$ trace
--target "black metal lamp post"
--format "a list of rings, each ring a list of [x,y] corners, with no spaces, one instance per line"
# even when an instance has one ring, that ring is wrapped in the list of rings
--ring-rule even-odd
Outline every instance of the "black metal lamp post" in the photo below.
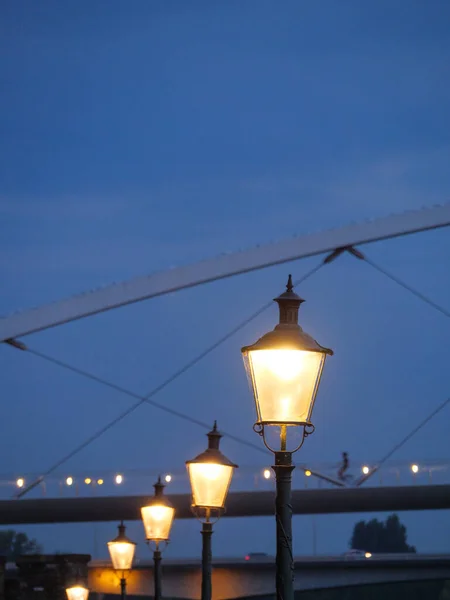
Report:
[[[80,584],[77,584],[71,587],[66,588],[66,592],[68,600],[87,600],[89,595],[89,589]]]
[[[124,600],[126,597],[126,580],[131,570],[136,547],[136,544],[127,537],[125,533],[125,526],[122,521],[118,528],[118,536],[107,544],[114,570],[120,574],[121,599]]]
[[[155,493],[147,506],[141,508],[141,513],[145,531],[146,539],[149,544],[154,544],[153,561],[154,559],[154,600],[161,600],[162,596],[161,573],[161,548],[163,544],[167,545],[169,542],[171,528],[173,521],[175,510],[167,498],[163,495],[164,485],[159,477],[157,483],[154,485]]]
[[[293,582],[294,571],[292,540],[291,477],[293,468],[292,456],[302,445],[306,436],[314,432],[314,427],[310,420],[326,356],[334,354],[331,350],[321,346],[298,325],[298,308],[303,301],[293,290],[292,278],[289,274],[286,291],[274,300],[279,304],[279,321],[274,330],[261,337],[255,344],[242,348],[243,359],[255,401],[257,418],[253,429],[263,437],[266,447],[275,454],[275,463],[273,467],[276,478],[276,519],[277,541],[276,566],[276,587],[278,600],[294,600]],[[288,435],[294,437],[297,427],[301,427],[301,434],[294,444],[288,444]]]
[[[211,562],[212,558],[211,541],[213,523],[217,521],[224,512],[226,498],[236,464],[232,463],[219,449],[221,435],[215,421],[213,430],[208,433],[208,448],[192,460],[186,462],[192,491],[192,511],[202,524],[202,581],[201,600],[211,600],[212,589],[211,574]]]

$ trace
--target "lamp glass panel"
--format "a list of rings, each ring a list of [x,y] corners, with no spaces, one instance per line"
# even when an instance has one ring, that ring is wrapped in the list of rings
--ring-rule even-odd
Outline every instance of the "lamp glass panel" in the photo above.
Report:
[[[68,588],[67,587],[66,592],[68,599],[69,600],[87,600],[87,599],[89,595],[89,591],[88,589],[83,587],[84,586],[73,586],[75,587]]]
[[[291,349],[249,350],[244,357],[247,371],[253,390],[259,423],[287,424],[305,423],[309,421],[325,358],[323,353]]]
[[[140,508],[147,541],[148,540],[157,541],[164,541],[169,539],[172,522],[174,517],[175,509],[172,507],[161,504],[154,504]]]
[[[233,473],[233,467],[228,465],[223,465],[215,463],[188,463],[188,469],[192,492],[194,506],[214,508],[223,508]]]
[[[131,569],[135,551],[136,545],[130,542],[116,542],[112,541],[108,543],[108,547],[112,563],[115,570],[122,571]]]

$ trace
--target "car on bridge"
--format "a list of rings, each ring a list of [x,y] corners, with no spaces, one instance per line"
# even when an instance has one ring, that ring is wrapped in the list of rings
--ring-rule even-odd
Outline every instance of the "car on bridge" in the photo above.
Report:
[[[264,560],[271,557],[266,553],[260,552],[252,552],[254,553],[249,553],[245,556],[245,560],[248,561],[259,561]]]

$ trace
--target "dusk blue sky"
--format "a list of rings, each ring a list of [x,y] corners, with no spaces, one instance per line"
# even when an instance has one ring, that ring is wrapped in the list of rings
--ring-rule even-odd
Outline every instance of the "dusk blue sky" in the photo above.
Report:
[[[191,1],[75,2],[4,0],[0,8],[1,135],[0,186],[0,314],[4,315],[124,279],[290,236],[450,201],[450,5],[446,0],[418,1]],[[345,255],[310,278],[298,291],[307,300],[300,312],[303,328],[336,353],[326,366],[314,414],[315,431],[296,458],[297,462],[337,462],[345,449],[355,465],[376,461],[449,395],[449,321],[362,262]],[[24,338],[29,346],[144,394],[283,289],[289,271],[296,280],[321,260],[317,257],[176,293],[99,315]],[[130,405],[131,399],[4,345],[0,349],[3,400],[0,427],[1,472],[13,476],[41,472]],[[276,309],[269,310],[154,399],[211,423],[258,445],[262,443],[252,431],[254,412],[239,349],[275,325]],[[60,469],[57,475],[133,469],[183,472],[184,462],[205,448],[204,430],[145,405]],[[445,229],[362,247],[368,256],[449,309],[449,231]],[[214,550],[220,555],[242,555],[249,551],[274,552],[274,519],[223,520],[216,528]],[[104,542],[115,535],[115,524],[103,524],[94,526],[33,526],[24,529],[44,543],[46,550],[86,551],[105,556]],[[412,542],[422,551],[450,552],[450,515],[446,512],[402,514]],[[447,409],[392,458],[416,462],[450,458]],[[317,517],[319,553],[344,552],[357,515]],[[175,522],[169,556],[191,556],[201,554],[197,522]],[[224,438],[223,451],[240,465],[259,471],[272,461],[264,455]],[[311,553],[311,517],[294,518],[295,553]],[[143,542],[142,525],[130,525],[131,536]],[[152,494],[152,477],[138,489]],[[49,493],[57,494],[57,483],[49,485]],[[140,557],[150,556],[141,544]],[[295,485],[304,485],[298,471]],[[2,488],[2,498],[14,489]]]

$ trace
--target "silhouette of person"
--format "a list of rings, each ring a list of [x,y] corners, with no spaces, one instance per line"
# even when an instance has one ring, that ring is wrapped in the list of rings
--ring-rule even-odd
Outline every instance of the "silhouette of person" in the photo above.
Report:
[[[346,480],[346,476],[345,474],[349,467],[349,462],[348,453],[343,451],[342,456],[342,463],[338,471],[338,477],[341,481],[345,481]]]

